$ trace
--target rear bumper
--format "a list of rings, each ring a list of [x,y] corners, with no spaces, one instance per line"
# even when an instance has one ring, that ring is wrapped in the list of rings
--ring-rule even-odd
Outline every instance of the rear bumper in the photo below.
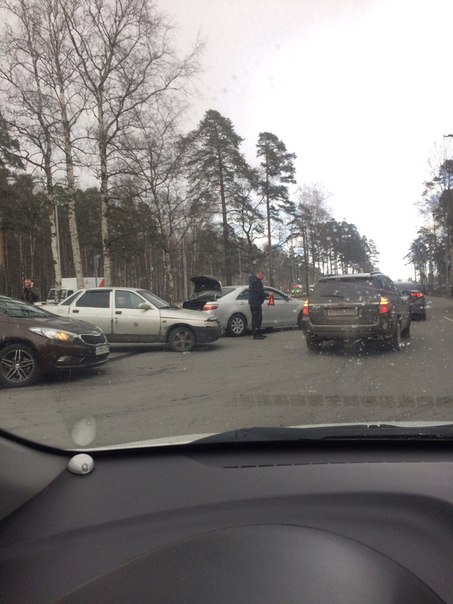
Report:
[[[367,339],[381,339],[389,337],[393,334],[395,327],[394,322],[390,321],[380,322],[369,325],[316,325],[307,320],[303,320],[301,325],[302,329],[307,336],[314,336],[320,339],[327,340],[344,340]]]

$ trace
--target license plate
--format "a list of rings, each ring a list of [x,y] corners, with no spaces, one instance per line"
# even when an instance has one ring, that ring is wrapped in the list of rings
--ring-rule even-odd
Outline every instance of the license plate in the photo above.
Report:
[[[358,313],[357,308],[330,308],[332,309],[327,309],[327,315],[330,317],[357,316]]]
[[[109,353],[109,345],[107,344],[103,344],[105,345],[97,345],[95,351],[95,355],[98,356],[103,355]]]

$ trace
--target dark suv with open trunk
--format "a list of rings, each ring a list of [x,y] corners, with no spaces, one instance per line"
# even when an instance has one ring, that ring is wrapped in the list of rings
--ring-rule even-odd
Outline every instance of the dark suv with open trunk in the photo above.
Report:
[[[307,345],[310,350],[318,349],[324,341],[331,340],[344,341],[367,340],[382,340],[390,349],[399,350],[402,337],[409,337],[411,319],[408,301],[402,298],[396,285],[386,276],[378,272],[371,273],[330,275],[320,279],[309,298],[304,303],[302,327],[305,333]]]

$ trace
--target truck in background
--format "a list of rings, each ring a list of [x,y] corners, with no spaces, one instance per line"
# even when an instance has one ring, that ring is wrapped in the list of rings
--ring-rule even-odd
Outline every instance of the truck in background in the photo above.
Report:
[[[62,278],[62,285],[60,301],[62,301],[77,291],[77,280],[74,276],[70,278]],[[105,282],[103,277],[84,277],[84,288],[99,287],[105,287]],[[46,304],[55,304],[55,288],[51,288],[48,293],[46,300]]]

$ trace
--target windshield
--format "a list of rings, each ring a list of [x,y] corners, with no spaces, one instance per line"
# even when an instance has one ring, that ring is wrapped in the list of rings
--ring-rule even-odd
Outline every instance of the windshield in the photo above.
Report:
[[[141,289],[138,293],[151,303],[158,308],[165,308],[169,306],[170,304],[158,296],[148,291],[142,290]]]
[[[0,314],[8,317],[23,318],[44,318],[53,317],[50,313],[40,307],[31,305],[17,300],[6,298],[0,296]]]
[[[420,3],[401,0],[119,0],[56,2],[7,0],[0,7],[0,429],[40,443],[68,449],[120,447],[136,443],[165,445],[190,442],[222,433],[234,441],[236,431],[279,439],[283,428],[327,425],[345,436],[348,424],[382,426],[409,425],[423,432],[429,424],[453,422],[453,80],[450,76],[452,0]]]

